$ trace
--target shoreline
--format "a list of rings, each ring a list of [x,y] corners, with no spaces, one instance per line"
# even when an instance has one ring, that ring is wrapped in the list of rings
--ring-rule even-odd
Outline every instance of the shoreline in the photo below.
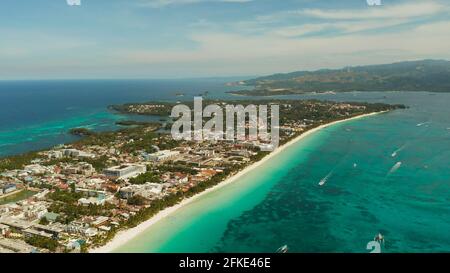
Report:
[[[388,112],[389,111],[383,111],[381,112],[376,112],[360,115],[345,119],[332,122],[318,126],[305,132],[277,148],[262,159],[246,167],[234,175],[226,179],[218,184],[182,201],[174,206],[164,209],[149,219],[143,222],[137,226],[130,229],[119,231],[112,240],[102,246],[97,248],[89,249],[89,253],[110,253],[122,246],[132,239],[133,239],[158,222],[184,206],[211,192],[219,189],[238,180],[239,178],[257,168],[264,163],[283,151],[287,148],[297,143],[308,136],[325,128],[341,123],[366,117]]]

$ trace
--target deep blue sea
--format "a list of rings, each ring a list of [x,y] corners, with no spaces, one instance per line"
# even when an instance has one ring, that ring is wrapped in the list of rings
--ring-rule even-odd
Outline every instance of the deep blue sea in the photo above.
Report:
[[[285,152],[256,172],[250,173],[240,181],[226,186],[183,208],[137,237],[118,251],[143,252],[272,252],[286,243],[292,252],[367,252],[366,245],[380,231],[387,238],[382,252],[450,252],[450,94],[422,92],[352,92],[334,95],[283,96],[283,98],[400,103],[406,104],[409,108],[336,125],[312,135]],[[106,108],[109,104],[155,100],[187,100],[207,90],[210,98],[238,98],[223,93],[234,88],[223,85],[230,80],[212,79],[208,80],[144,81],[133,80],[121,81],[52,81],[0,82],[0,155],[8,155],[51,146],[75,139],[67,134],[67,130],[74,127],[87,127],[97,130],[115,129],[115,120],[133,118],[109,112]],[[317,185],[325,177],[329,177],[323,188]],[[175,93],[186,93],[185,97],[176,97]]]
[[[99,131],[117,129],[115,122],[122,119],[154,120],[158,117],[129,116],[119,115],[108,110],[107,105],[131,102],[142,102],[154,100],[168,101],[185,100],[190,100],[197,95],[214,90],[215,97],[230,97],[224,92],[233,89],[224,85],[233,79],[205,79],[203,80],[113,80],[61,81],[0,81],[0,156],[22,153],[28,151],[52,147],[56,144],[73,141],[77,138],[66,133],[69,129],[77,127],[84,127]],[[176,93],[184,93],[184,97],[177,97]]]

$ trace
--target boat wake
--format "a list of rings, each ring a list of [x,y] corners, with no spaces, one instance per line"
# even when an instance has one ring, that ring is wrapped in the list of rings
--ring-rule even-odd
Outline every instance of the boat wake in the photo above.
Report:
[[[391,157],[396,157],[400,151],[402,151],[406,146],[406,144],[405,144],[398,149],[394,151],[391,155]]]
[[[428,122],[419,123],[415,126],[420,127],[427,124],[432,123],[428,121]]]

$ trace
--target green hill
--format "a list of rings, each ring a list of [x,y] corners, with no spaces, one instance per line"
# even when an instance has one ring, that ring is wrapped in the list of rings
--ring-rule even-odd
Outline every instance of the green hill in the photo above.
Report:
[[[336,92],[359,91],[420,91],[443,92],[450,92],[450,61],[440,60],[423,60],[419,61],[402,62],[390,64],[348,67],[340,69],[325,69],[314,71],[301,71],[283,74],[275,74],[242,82],[246,85],[256,86],[254,90],[246,91],[236,91],[230,92],[235,94],[258,95],[269,95],[314,92],[327,92],[331,91]]]

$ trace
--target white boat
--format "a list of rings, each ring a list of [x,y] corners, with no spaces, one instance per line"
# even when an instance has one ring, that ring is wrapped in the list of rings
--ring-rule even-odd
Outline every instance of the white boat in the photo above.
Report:
[[[323,186],[327,181],[331,175],[333,173],[330,172],[327,176],[322,179],[319,183],[320,186]]]
[[[392,173],[396,171],[401,167],[402,163],[403,162],[398,162],[390,169],[389,173]]]
[[[287,253],[288,251],[288,246],[286,245],[281,246],[276,252],[279,253]]]

